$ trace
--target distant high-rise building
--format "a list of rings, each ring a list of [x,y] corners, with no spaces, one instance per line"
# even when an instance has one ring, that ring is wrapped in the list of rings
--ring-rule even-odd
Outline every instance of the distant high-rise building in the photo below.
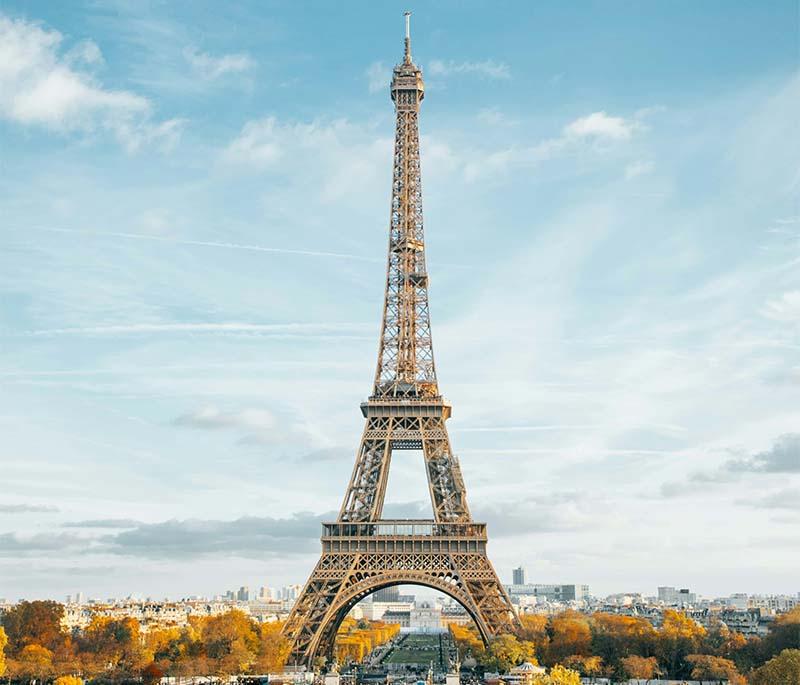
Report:
[[[75,596],[75,603],[79,605],[83,604],[83,596],[82,592],[77,592]]]
[[[669,606],[687,606],[696,604],[696,594],[691,592],[688,588],[682,588],[678,591],[675,587],[667,586],[658,586],[658,600]]]
[[[249,601],[250,595],[248,586],[241,586],[237,594],[237,601]]]
[[[372,596],[372,600],[376,602],[396,602],[400,601],[400,590],[399,586],[390,586],[377,591]]]
[[[513,569],[513,585],[526,585],[526,571],[524,567],[520,566],[520,567]]]
[[[66,594],[66,601],[65,603],[69,605],[70,604],[72,603],[72,595],[68,594],[67,596]]]

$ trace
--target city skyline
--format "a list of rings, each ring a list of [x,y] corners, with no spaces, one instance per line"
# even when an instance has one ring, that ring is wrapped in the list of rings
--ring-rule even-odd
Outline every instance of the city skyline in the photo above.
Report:
[[[59,597],[86,586],[104,597],[133,591],[160,597],[194,582],[194,594],[267,576],[283,585],[306,577],[318,555],[319,521],[336,517],[360,430],[359,403],[369,394],[378,332],[391,179],[392,115],[388,72],[401,56],[401,9],[358,4],[309,12],[276,5],[238,4],[228,15],[125,3],[58,8],[27,1],[7,4],[0,18],[7,68],[0,76],[0,134],[7,173],[0,176],[3,249],[0,253],[1,463],[8,484],[0,496],[0,593],[10,597]],[[440,387],[456,409],[449,425],[476,518],[489,523],[490,555],[504,580],[522,563],[531,583],[587,583],[600,594],[677,583],[709,597],[739,592],[796,594],[796,541],[800,526],[800,229],[797,120],[800,82],[791,31],[797,5],[786,1],[768,8],[736,6],[726,12],[684,3],[639,14],[629,6],[590,6],[580,14],[554,4],[457,13],[455,4],[414,7],[414,56],[424,70],[427,90],[421,146],[433,327]],[[430,517],[422,462],[412,454],[394,463],[388,486],[386,516]]]

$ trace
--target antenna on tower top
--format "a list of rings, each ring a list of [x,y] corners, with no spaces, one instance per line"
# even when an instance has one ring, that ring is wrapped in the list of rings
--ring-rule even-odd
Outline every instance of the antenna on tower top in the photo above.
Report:
[[[411,64],[412,60],[411,56],[410,25],[410,20],[411,12],[409,11],[404,12],[405,22],[405,63]]]

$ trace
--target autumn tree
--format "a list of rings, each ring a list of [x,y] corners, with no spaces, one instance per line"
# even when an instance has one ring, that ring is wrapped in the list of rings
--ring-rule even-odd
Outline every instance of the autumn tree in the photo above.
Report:
[[[535,662],[535,647],[533,643],[525,640],[520,640],[512,634],[502,634],[491,639],[487,648],[480,660],[486,668],[504,673],[525,661]]]
[[[282,671],[291,652],[291,643],[281,632],[284,624],[277,622],[261,624],[259,628],[259,639],[258,652],[255,667],[257,673],[274,673]]]
[[[232,610],[226,613],[207,619],[202,629],[202,639],[213,674],[222,677],[246,672],[255,661],[259,650],[259,639],[255,625],[247,615],[238,610]]]
[[[594,677],[603,674],[603,661],[601,657],[597,656],[589,656],[571,655],[565,659],[561,665],[569,669],[576,670],[581,676]]]
[[[54,680],[53,685],[83,685],[83,679],[77,676],[71,675],[61,675]]]
[[[129,617],[118,619],[96,615],[78,640],[81,646],[83,668],[87,674],[95,676],[103,675],[113,680],[124,680],[138,677],[143,669],[152,659],[152,654],[146,650],[142,639],[138,620]]]
[[[687,663],[691,665],[691,677],[700,680],[727,680],[730,685],[746,685],[746,681],[743,676],[739,673],[734,662],[724,658],[711,655],[695,654],[686,656]]]
[[[643,657],[636,655],[630,655],[620,660],[622,673],[629,678],[642,679],[648,680],[657,676],[660,671],[657,659],[654,657]]]
[[[1,625],[0,628],[0,676],[4,675],[6,670],[5,649],[8,642],[8,639],[4,629]]]
[[[546,664],[551,665],[561,662],[571,655],[591,656],[591,632],[588,619],[584,616],[574,611],[567,611],[554,617],[550,623],[549,631],[550,635],[550,643],[544,658]]]
[[[546,616],[541,614],[523,614],[519,616],[520,624],[516,634],[520,639],[532,642],[536,645],[537,653],[541,656],[546,652],[550,639],[548,632],[548,620]]]
[[[10,652],[15,655],[21,651],[26,645],[33,644],[39,645],[53,651],[64,640],[65,636],[61,624],[63,616],[63,606],[56,601],[23,601],[5,611],[2,617],[2,624],[8,639]]]
[[[452,623],[448,626],[449,631],[458,650],[463,655],[470,656],[479,661],[483,656],[485,649],[483,642],[474,626],[465,626]]]
[[[786,649],[749,675],[750,685],[797,685],[800,681],[800,649]]]
[[[664,613],[662,626],[658,634],[656,649],[660,661],[665,667],[670,677],[677,678],[687,678],[691,669],[689,665],[685,660],[689,654],[696,654],[701,643],[706,634],[705,629],[685,614],[668,608]]]
[[[581,685],[580,674],[576,671],[568,669],[561,665],[555,665],[547,675],[537,677],[533,682],[539,685]]]
[[[38,644],[29,644],[21,649],[14,663],[14,672],[8,675],[21,679],[25,679],[32,683],[35,680],[41,681],[53,675],[53,669],[52,652],[48,649]]]
[[[653,656],[657,633],[651,624],[643,618],[598,612],[593,615],[590,620],[592,636],[591,650],[593,654],[600,656],[606,664],[610,666],[617,675],[621,675],[621,659],[627,656],[634,655],[644,657]]]

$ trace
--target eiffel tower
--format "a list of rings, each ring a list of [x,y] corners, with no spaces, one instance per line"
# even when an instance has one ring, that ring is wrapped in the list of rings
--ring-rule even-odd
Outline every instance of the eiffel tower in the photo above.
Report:
[[[294,647],[288,663],[312,667],[316,657],[331,657],[339,624],[356,603],[379,589],[400,584],[417,584],[438,590],[457,600],[472,617],[484,641],[493,635],[512,631],[519,621],[487,555],[487,524],[472,521],[459,462],[452,451],[445,423],[451,414],[451,405],[440,395],[435,371],[428,300],[428,279],[424,246],[418,119],[424,88],[421,70],[412,62],[408,12],[406,16],[405,60],[394,68],[390,93],[396,109],[396,118],[387,274],[378,360],[372,395],[360,406],[366,422],[352,475],[336,522],[323,523],[322,554],[283,628]],[[381,518],[390,463],[394,450],[422,450],[434,515],[432,520],[391,520]]]

